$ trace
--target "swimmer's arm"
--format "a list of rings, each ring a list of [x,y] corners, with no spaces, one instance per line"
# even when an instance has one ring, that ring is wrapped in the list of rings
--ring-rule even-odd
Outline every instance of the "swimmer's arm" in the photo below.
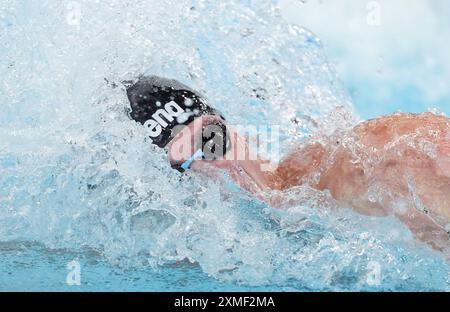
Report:
[[[239,137],[236,145],[233,146],[227,154],[228,159],[238,159],[234,161],[225,160],[219,161],[215,161],[215,165],[227,169],[230,173],[232,178],[243,188],[268,202],[263,193],[273,190],[281,191],[301,184],[302,178],[320,167],[328,152],[321,144],[310,144],[294,151],[289,154],[279,163],[274,163],[251,154],[252,152],[249,147],[244,138]],[[238,149],[242,156],[244,154],[248,156],[240,158],[236,152]]]

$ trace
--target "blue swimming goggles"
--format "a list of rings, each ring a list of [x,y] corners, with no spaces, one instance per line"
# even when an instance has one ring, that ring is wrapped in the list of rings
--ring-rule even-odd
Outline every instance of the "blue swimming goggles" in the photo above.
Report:
[[[193,162],[198,159],[214,160],[223,157],[229,150],[231,145],[230,136],[228,132],[224,123],[220,122],[217,122],[203,127],[202,132],[202,138],[201,147],[197,148],[190,158],[184,161],[179,167],[175,167],[178,171],[182,173],[189,169]],[[222,148],[217,148],[220,146]]]

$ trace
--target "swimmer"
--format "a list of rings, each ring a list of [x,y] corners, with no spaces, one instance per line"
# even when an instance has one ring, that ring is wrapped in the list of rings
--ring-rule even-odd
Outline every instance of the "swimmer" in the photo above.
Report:
[[[362,122],[353,128],[329,137],[312,138],[308,144],[299,147],[290,153],[272,170],[262,170],[268,161],[255,157],[228,157],[244,152],[247,156],[252,153],[245,138],[233,132],[220,112],[210,106],[201,95],[179,82],[154,76],[141,78],[126,90],[131,106],[130,117],[148,128],[149,136],[153,143],[162,148],[166,148],[171,166],[181,172],[190,169],[194,171],[210,172],[213,167],[228,171],[237,184],[272,206],[283,206],[283,198],[273,195],[304,184],[321,191],[328,191],[341,207],[351,207],[360,213],[371,216],[385,216],[394,215],[407,225],[417,238],[429,244],[434,248],[449,254],[450,248],[450,118],[429,113],[417,114],[399,113]]]

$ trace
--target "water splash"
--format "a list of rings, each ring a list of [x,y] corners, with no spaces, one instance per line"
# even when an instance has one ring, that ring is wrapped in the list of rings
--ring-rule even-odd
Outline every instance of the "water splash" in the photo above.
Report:
[[[47,249],[93,250],[115,265],[134,268],[145,266],[156,267],[187,260],[198,265],[202,271],[217,279],[243,285],[278,285],[284,289],[446,289],[448,270],[445,260],[425,247],[415,247],[408,231],[395,220],[361,217],[348,210],[331,210],[321,199],[327,195],[301,188],[284,195],[305,199],[303,204],[279,212],[251,198],[235,186],[225,174],[217,173],[216,179],[207,181],[191,173],[181,176],[169,167],[165,153],[149,144],[143,129],[129,120],[126,114],[128,103],[122,82],[146,73],[176,78],[201,92],[234,123],[266,123],[282,125],[284,149],[314,134],[328,133],[351,124],[357,119],[352,113],[352,106],[334,71],[326,60],[319,39],[305,29],[284,24],[272,2],[230,1],[217,2],[201,1],[111,1],[107,2],[79,1],[68,7],[65,1],[18,2],[2,1],[0,37],[3,45],[0,67],[1,134],[0,158],[0,242],[31,241],[45,245]],[[379,284],[367,283],[371,264],[375,262],[381,265]],[[396,229],[396,235],[386,235],[386,229]]]

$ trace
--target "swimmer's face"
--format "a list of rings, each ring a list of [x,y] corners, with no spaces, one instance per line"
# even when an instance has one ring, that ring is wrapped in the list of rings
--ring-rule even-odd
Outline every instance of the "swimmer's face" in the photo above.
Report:
[[[201,147],[203,131],[203,127],[214,125],[216,123],[226,123],[219,116],[213,115],[206,115],[196,119],[186,126],[181,126],[173,131],[177,133],[175,136],[167,146],[169,159],[172,168],[176,169],[180,168],[182,164],[191,159],[192,159],[193,155],[197,155],[193,162],[197,167],[199,162],[203,162],[202,157],[198,155],[198,151]]]

